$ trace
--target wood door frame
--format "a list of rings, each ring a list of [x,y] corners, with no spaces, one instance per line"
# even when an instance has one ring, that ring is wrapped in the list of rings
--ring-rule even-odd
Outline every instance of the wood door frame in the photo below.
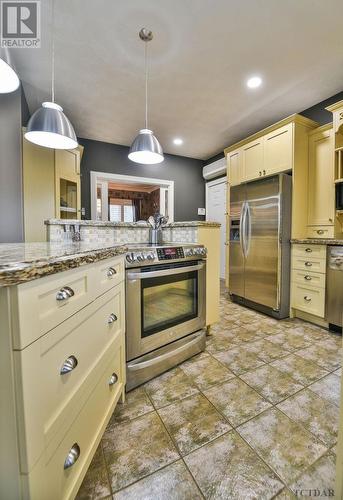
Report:
[[[128,184],[132,183],[133,184],[139,183],[140,184],[154,184],[166,188],[168,195],[169,223],[174,221],[174,181],[170,180],[160,179],[145,177],[125,175],[120,174],[91,171],[90,174],[91,207],[91,219],[96,221],[97,205],[97,184],[99,183],[108,184],[108,182],[122,182]],[[103,212],[103,220],[108,220],[108,218],[104,218],[104,212],[108,213],[108,207],[105,206]],[[108,203],[107,199],[103,199],[103,204]]]

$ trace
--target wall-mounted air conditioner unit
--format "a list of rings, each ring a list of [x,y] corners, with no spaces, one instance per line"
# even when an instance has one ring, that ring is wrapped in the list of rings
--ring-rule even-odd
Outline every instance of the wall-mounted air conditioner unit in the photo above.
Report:
[[[226,175],[226,158],[222,158],[218,160],[209,164],[204,167],[203,168],[203,176],[205,180],[209,180],[224,175]]]

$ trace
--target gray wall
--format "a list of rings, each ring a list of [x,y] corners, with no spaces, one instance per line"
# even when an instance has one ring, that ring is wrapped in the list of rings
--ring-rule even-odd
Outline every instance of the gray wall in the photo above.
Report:
[[[21,145],[21,125],[22,121],[21,108],[21,90],[20,87],[17,91],[9,94],[0,94],[0,203],[0,243],[9,242],[19,242],[23,240],[23,217],[22,194],[22,168]]]
[[[192,220],[201,220],[205,218],[197,215],[197,207],[205,207],[205,189],[202,174],[203,161],[179,156],[165,154],[165,160],[159,165],[142,165],[134,163],[128,159],[129,147],[80,138],[79,143],[85,147],[81,165],[81,171],[82,175],[81,186],[82,205],[86,212],[85,218],[89,219],[91,215],[90,200],[90,171],[95,171],[170,180],[174,181],[174,217],[175,221]]]

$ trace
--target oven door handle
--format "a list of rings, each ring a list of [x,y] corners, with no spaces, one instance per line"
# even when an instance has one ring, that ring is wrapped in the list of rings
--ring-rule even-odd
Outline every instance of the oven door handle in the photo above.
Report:
[[[127,272],[127,279],[130,280],[142,279],[149,278],[160,277],[177,274],[181,274],[189,271],[193,271],[202,270],[206,265],[202,263],[197,265],[177,268],[168,269],[164,270],[157,271],[139,272]]]

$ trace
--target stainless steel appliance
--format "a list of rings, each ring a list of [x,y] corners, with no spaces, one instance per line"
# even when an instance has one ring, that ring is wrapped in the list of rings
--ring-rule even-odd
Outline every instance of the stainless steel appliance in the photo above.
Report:
[[[134,246],[126,256],[126,347],[127,369],[127,391],[176,365],[204,349],[205,345],[205,298],[206,250],[202,245],[180,245],[173,244],[156,246]]]
[[[229,292],[233,300],[261,311],[279,319],[289,316],[290,250],[291,203],[291,186],[292,178],[284,173],[261,180],[250,182],[231,188],[230,193],[230,228],[229,251]]]
[[[343,246],[328,246],[327,269],[327,320],[331,330],[342,331],[343,298]]]

